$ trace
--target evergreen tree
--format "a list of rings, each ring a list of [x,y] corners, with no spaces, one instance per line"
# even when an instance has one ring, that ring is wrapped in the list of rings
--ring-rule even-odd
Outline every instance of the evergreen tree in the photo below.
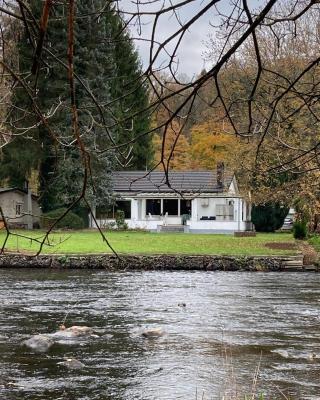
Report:
[[[113,132],[104,127],[112,125],[111,111],[105,106],[111,101],[109,82],[107,78],[113,72],[113,61],[112,46],[106,47],[105,43],[109,40],[108,27],[104,19],[97,18],[96,11],[102,9],[104,2],[100,0],[77,2],[77,17],[75,27],[75,50],[74,57],[75,71],[86,87],[85,89],[80,82],[76,82],[76,96],[79,121],[80,134],[90,158],[90,173],[86,196],[89,201],[99,205],[104,203],[111,195],[111,181],[110,177],[111,171],[114,167],[114,157],[113,152],[105,150],[111,145],[109,135],[114,137]],[[60,155],[63,159],[58,164],[58,169],[54,186],[52,190],[59,195],[60,205],[72,203],[81,192],[84,175],[83,161],[77,146],[65,147]],[[102,107],[98,109],[94,104],[88,90]],[[70,129],[66,139],[71,143],[73,139]],[[70,188],[66,192],[64,188]]]
[[[134,47],[133,43],[128,32],[124,27],[123,22],[115,12],[111,8],[108,17],[110,23],[115,65],[115,73],[111,80],[111,93],[113,99],[118,99],[114,106],[114,112],[118,121],[123,121],[117,127],[117,138],[119,143],[125,143],[135,138],[137,138],[132,145],[132,159],[129,165],[130,169],[145,169],[150,167],[153,158],[152,141],[151,135],[144,135],[138,139],[137,137],[143,133],[148,131],[150,127],[150,116],[148,112],[140,112],[148,106],[148,94],[147,85],[143,82],[141,66],[138,54]]]
[[[104,151],[111,146],[110,135],[116,143],[124,143],[149,129],[149,114],[132,116],[146,107],[148,102],[147,91],[140,78],[141,70],[137,54],[129,37],[117,13],[111,8],[96,16],[106,3],[102,0],[79,0],[77,4],[75,30],[75,44],[74,65],[76,73],[90,90],[101,107],[96,107],[91,97],[82,85],[76,81],[76,94],[81,138],[85,144],[91,160],[91,173],[88,192],[91,202],[94,198],[98,204],[110,196],[110,173],[114,167],[114,154],[110,151]],[[25,31],[18,42],[20,73],[28,74],[28,83],[36,87],[34,94],[38,105],[44,115],[49,116],[48,120],[54,135],[51,134],[34,113],[30,99],[22,87],[17,86],[14,91],[14,108],[11,114],[11,126],[15,127],[15,135],[27,126],[33,126],[26,135],[17,136],[5,149],[1,163],[1,178],[9,178],[11,184],[20,186],[33,169],[38,169],[42,208],[46,210],[69,204],[79,195],[82,186],[83,170],[81,155],[72,135],[70,110],[69,87],[66,68],[47,52],[42,53],[43,62],[36,76],[30,75],[33,58],[33,48],[29,41],[29,35]],[[67,29],[66,25],[67,7],[64,3],[54,3],[45,41],[45,46],[67,65]],[[130,168],[145,168],[151,157],[151,139],[144,136],[133,145],[133,157]],[[36,0],[30,0],[29,5],[36,18],[40,20],[43,3]]]
[[[24,181],[29,178],[31,171],[35,169],[39,171],[39,183],[43,208],[47,209],[53,200],[49,190],[56,166],[56,156],[58,149],[58,144],[45,126],[41,124],[38,117],[34,112],[32,102],[22,86],[17,85],[13,92],[13,107],[9,115],[9,128],[13,129],[15,137],[4,149],[1,164],[1,178],[8,178],[10,185],[22,187]],[[36,76],[30,74],[31,67],[33,62],[33,47],[30,42],[29,34],[24,30],[17,45],[19,56],[19,73],[23,76],[27,76],[27,82],[29,86],[34,88],[33,96],[39,108],[44,115],[49,117],[49,123],[56,137],[60,137],[62,132],[68,129],[68,117],[67,103],[69,95],[65,68],[53,60],[43,55],[46,63],[41,66]],[[54,15],[47,33],[46,45],[65,62],[67,53],[66,30],[63,22],[57,17],[61,16],[62,9],[54,8]],[[43,4],[35,0],[28,2],[36,19],[40,20]],[[19,135],[28,127],[34,127],[25,134]],[[53,109],[57,111],[53,115]]]
[[[259,232],[273,232],[281,228],[283,224],[284,220],[288,213],[289,209],[280,205],[276,203],[268,203],[264,205],[253,206],[252,211],[252,221],[255,226],[255,229]]]

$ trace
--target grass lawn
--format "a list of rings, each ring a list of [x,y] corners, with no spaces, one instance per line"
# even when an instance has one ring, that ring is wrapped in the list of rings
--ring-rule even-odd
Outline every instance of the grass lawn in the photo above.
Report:
[[[291,234],[284,233],[264,234],[259,234],[255,237],[236,238],[231,235],[193,234],[171,233],[164,233],[160,234],[145,232],[108,232],[106,235],[114,249],[119,253],[140,254],[192,254],[196,255],[200,254],[249,255],[275,255],[296,254],[296,249],[286,249],[286,244],[294,246],[294,240]],[[83,231],[65,232],[61,231],[50,235],[50,242],[57,244],[53,247],[44,246],[43,253],[55,253],[59,254],[78,253],[107,253],[111,252],[97,231]],[[12,251],[24,251],[33,252],[37,251],[39,245],[26,239],[11,236],[5,248]],[[26,234],[39,238],[44,233],[39,231],[16,231],[17,233]],[[4,232],[0,232],[0,244],[2,244],[5,236]],[[266,243],[276,243],[275,248],[265,247]]]
[[[316,251],[320,254],[320,235],[316,235],[318,236],[314,236],[309,239],[309,243],[314,247]]]

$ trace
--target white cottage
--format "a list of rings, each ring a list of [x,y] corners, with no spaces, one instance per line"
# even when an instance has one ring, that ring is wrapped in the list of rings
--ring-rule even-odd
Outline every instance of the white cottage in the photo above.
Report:
[[[240,194],[235,175],[225,173],[223,168],[215,172],[209,171],[173,171],[169,173],[169,185],[163,172],[155,171],[149,173],[145,171],[122,171],[114,172],[112,177],[115,196],[117,200],[112,210],[97,210],[96,217],[98,223],[101,228],[108,226],[114,219],[116,211],[120,209],[124,211],[127,224],[132,229],[144,229],[157,232],[172,231],[177,231],[197,233],[233,233],[237,231],[246,231],[252,229],[250,206]],[[89,226],[95,227],[92,218]]]

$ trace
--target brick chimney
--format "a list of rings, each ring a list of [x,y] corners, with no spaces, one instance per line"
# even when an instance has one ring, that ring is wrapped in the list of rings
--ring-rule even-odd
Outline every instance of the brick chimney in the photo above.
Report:
[[[218,162],[217,165],[217,184],[218,188],[223,189],[224,187],[224,162]]]

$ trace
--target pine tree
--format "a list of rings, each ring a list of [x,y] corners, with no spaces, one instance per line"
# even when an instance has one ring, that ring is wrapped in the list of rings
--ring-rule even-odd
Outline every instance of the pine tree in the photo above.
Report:
[[[115,135],[104,126],[113,124],[110,111],[105,105],[111,101],[109,82],[107,78],[112,73],[113,61],[112,47],[106,47],[105,43],[109,40],[108,27],[104,19],[96,18],[96,11],[102,9],[104,1],[100,0],[86,2],[82,1],[77,3],[75,31],[75,51],[74,56],[75,72],[87,88],[82,87],[81,82],[76,82],[76,96],[79,119],[80,134],[90,158],[90,174],[86,194],[88,200],[98,205],[102,204],[111,196],[110,175],[111,171],[114,166],[114,159],[113,152],[105,150],[111,145],[109,137]],[[81,192],[84,175],[83,161],[78,147],[75,145],[64,148],[60,155],[63,159],[58,164],[58,169],[53,190],[58,194],[61,205],[72,203]],[[92,94],[96,100],[101,106],[100,110],[95,106],[88,91]],[[68,141],[71,142],[74,138],[69,130]],[[67,187],[68,191],[63,189]]]
[[[124,27],[123,22],[115,12],[110,9],[108,16],[111,32],[115,64],[115,73],[111,80],[111,90],[112,98],[116,101],[114,107],[114,112],[117,120],[122,122],[117,127],[117,139],[119,143],[125,143],[133,139],[137,138],[133,144],[132,155],[132,159],[129,165],[129,169],[145,169],[150,167],[153,159],[152,142],[152,138],[150,134],[137,137],[150,129],[150,116],[147,111],[143,112],[148,105],[148,94],[147,85],[143,82],[141,65],[138,54],[134,47],[133,43],[128,32]]]

